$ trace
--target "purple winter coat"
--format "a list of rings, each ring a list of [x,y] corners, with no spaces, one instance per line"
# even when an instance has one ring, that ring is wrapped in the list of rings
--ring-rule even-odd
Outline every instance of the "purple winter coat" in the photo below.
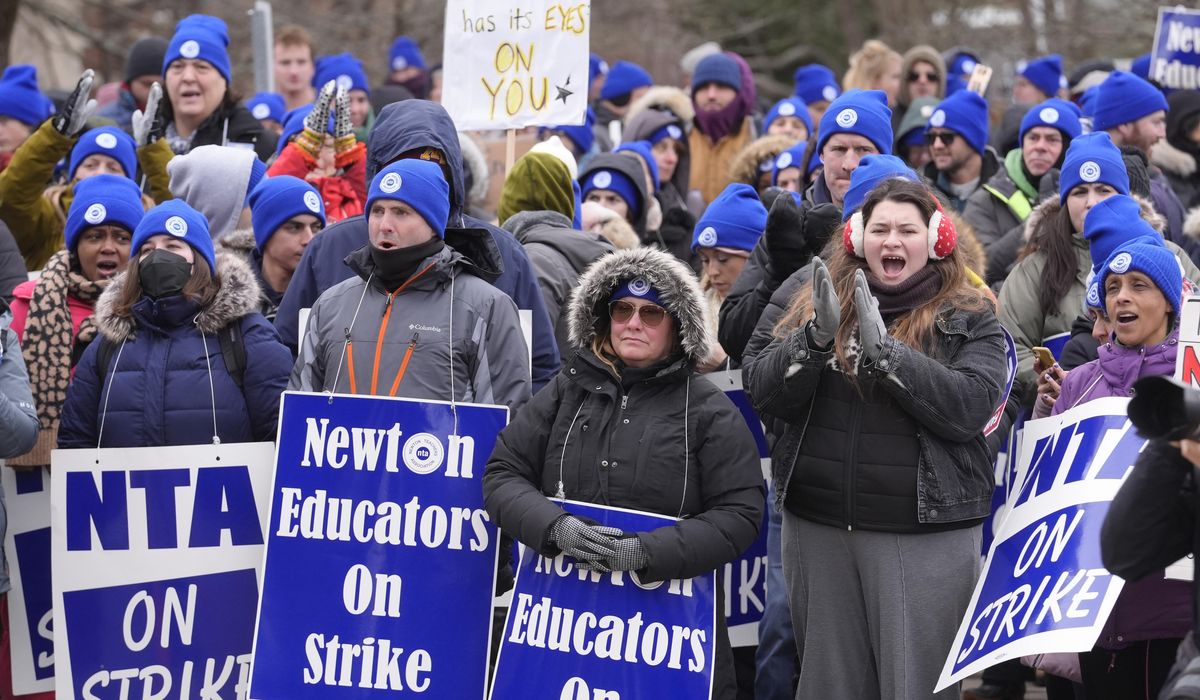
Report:
[[[1182,637],[1191,629],[1192,615],[1191,582],[1162,579],[1162,572],[1156,572],[1124,587],[1097,642],[1098,647],[1111,650],[1121,649],[1132,642],[1153,639]],[[1071,370],[1063,382],[1060,395],[1050,413],[1056,415],[1084,402],[1105,397],[1129,397],[1135,382],[1143,376],[1168,376],[1174,373],[1179,332],[1175,330],[1161,344],[1143,348],[1124,347],[1112,339],[1099,348],[1099,358]]]

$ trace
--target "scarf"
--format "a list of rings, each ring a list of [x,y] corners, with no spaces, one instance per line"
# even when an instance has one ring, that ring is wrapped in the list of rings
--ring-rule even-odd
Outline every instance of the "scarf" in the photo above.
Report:
[[[441,251],[445,245],[443,239],[435,236],[427,242],[412,246],[384,251],[370,244],[369,251],[375,266],[375,275],[385,289],[390,292],[398,290],[415,274],[423,261]]]
[[[741,127],[741,123],[745,116],[745,109],[740,96],[733,100],[725,107],[719,110],[711,112],[696,109],[695,121],[699,130],[714,144],[726,136],[737,131]]]
[[[73,337],[73,322],[68,296],[92,306],[108,285],[108,281],[90,281],[72,267],[72,257],[68,251],[62,249],[51,257],[33,291],[26,319],[22,341],[22,353],[27,365],[31,388],[36,404],[40,429],[37,444],[30,453],[9,461],[10,466],[42,466],[50,464],[50,451],[56,447],[59,422],[62,405],[65,400],[73,366],[73,351],[76,345],[85,346],[97,336],[97,328],[93,316],[89,316],[82,322],[77,336]]]
[[[941,277],[933,266],[927,265],[897,285],[886,284],[880,281],[871,273],[867,273],[868,286],[878,301],[880,313],[889,324],[898,317],[925,305],[937,295],[941,288]]]

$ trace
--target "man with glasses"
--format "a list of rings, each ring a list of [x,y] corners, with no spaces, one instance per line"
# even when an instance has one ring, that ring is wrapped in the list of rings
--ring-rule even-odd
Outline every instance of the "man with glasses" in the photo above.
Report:
[[[1000,169],[1000,159],[994,150],[987,145],[988,131],[988,105],[982,96],[964,89],[945,99],[935,108],[926,125],[925,138],[932,159],[922,173],[944,196],[957,213],[962,214],[970,197]]]

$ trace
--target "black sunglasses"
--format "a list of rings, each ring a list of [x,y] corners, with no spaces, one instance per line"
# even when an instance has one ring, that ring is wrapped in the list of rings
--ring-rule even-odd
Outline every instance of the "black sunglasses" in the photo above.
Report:
[[[918,72],[914,71],[908,73],[907,78],[908,82],[914,82],[923,77],[930,82],[936,82],[938,79],[938,74],[931,72]]]
[[[665,309],[659,306],[650,304],[637,306],[627,301],[619,300],[609,304],[609,312],[611,320],[620,323],[628,322],[632,317],[636,309],[639,319],[648,327],[656,327],[662,323],[667,313]]]
[[[943,145],[948,147],[954,143],[958,136],[956,132],[947,131],[945,132],[932,132],[926,131],[925,136],[925,144],[931,146],[937,141],[941,141]]]

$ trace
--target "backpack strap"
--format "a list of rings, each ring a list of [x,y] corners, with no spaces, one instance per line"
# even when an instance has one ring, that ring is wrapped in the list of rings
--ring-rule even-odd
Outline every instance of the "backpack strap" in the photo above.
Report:
[[[241,327],[241,321],[237,320],[227,325],[218,332],[218,336],[222,354],[228,373],[239,388],[243,388],[246,363],[246,357],[244,337]]]

